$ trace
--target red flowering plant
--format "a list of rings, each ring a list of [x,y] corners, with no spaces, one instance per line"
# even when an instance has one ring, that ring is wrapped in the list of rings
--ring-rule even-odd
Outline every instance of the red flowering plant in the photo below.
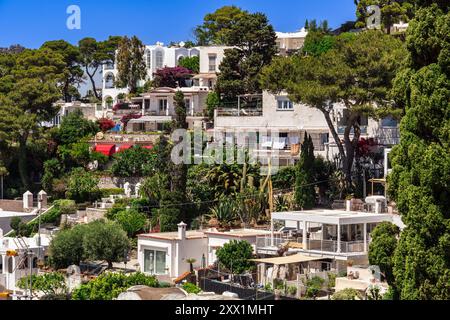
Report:
[[[115,127],[115,122],[110,119],[104,118],[102,118],[98,120],[97,123],[100,128],[102,132],[106,132],[110,130]]]
[[[154,87],[167,87],[176,88],[177,86],[182,87],[186,86],[186,80],[192,77],[193,72],[185,67],[177,66],[179,67],[167,67],[157,70],[154,74]]]
[[[133,119],[138,119],[142,117],[142,114],[132,113],[125,115],[121,118],[121,122],[123,123],[123,130],[126,130],[127,125],[130,120]]]
[[[376,153],[377,147],[378,147],[378,143],[372,138],[364,139],[366,138],[361,138],[358,143],[358,155],[362,157],[371,155],[372,154]]]

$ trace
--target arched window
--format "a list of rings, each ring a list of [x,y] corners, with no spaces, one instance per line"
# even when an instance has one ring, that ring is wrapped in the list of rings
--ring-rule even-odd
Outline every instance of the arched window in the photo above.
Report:
[[[110,96],[106,96],[105,99],[105,104],[108,109],[112,108],[114,101],[112,97]]]
[[[105,88],[108,89],[114,88],[114,75],[112,73],[108,73],[105,78]]]
[[[151,69],[151,54],[150,50],[147,49],[146,52],[146,64],[148,69]]]
[[[185,57],[182,55],[180,55],[177,60],[177,65],[180,65],[181,60]]]
[[[191,49],[190,53],[190,57],[199,56],[199,51],[196,49]]]
[[[160,69],[163,68],[164,55],[163,51],[158,50],[157,52],[156,50],[156,69]]]

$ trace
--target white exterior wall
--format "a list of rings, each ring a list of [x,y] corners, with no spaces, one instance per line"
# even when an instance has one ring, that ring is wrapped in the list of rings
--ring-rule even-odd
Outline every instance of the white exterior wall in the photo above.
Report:
[[[200,60],[200,73],[215,73],[210,71],[209,70],[209,55],[214,54],[217,56],[216,64],[216,68],[215,72],[219,72],[219,66],[223,59],[225,55],[225,51],[226,49],[230,49],[233,47],[225,46],[212,46],[208,47],[204,46],[205,47],[198,47]]]
[[[157,52],[162,52],[163,56],[163,62],[162,67],[176,67],[178,64],[178,60],[182,57],[190,57],[199,55],[199,48],[170,48],[157,44],[158,45],[145,46],[144,61],[147,67],[147,78],[140,81],[140,85],[145,84],[146,80],[153,80],[153,75],[157,70],[156,60]],[[113,74],[115,80],[118,72],[116,64],[113,69],[106,69],[106,66],[103,67],[103,105],[106,106],[106,98],[109,96],[113,98],[114,104],[117,103],[117,96],[121,93],[128,94],[129,90],[126,88],[106,88],[106,78],[108,74]],[[150,66],[147,65],[147,56],[150,52]]]
[[[177,271],[174,277],[178,277],[184,273],[190,271],[190,265],[185,261],[188,259],[195,259],[194,268],[201,266],[202,257],[203,253],[207,259],[207,250],[208,242],[208,238],[202,238],[200,239],[189,239],[184,241],[176,240],[177,244],[180,248],[177,261],[178,265],[177,267]]]
[[[277,96],[271,94],[265,91],[263,94],[263,116],[237,117],[220,116],[215,118],[215,127],[218,129],[233,129],[238,128],[243,130],[262,129],[268,129],[284,131],[295,130],[312,130],[327,131],[328,127],[323,114],[319,111],[302,104],[294,104],[294,109],[291,111],[281,111],[277,110],[277,97],[282,96],[287,98],[287,94],[281,94]]]
[[[184,241],[176,240],[152,239],[153,238],[144,239],[140,238],[138,241],[138,261],[142,272],[144,272],[144,250],[154,250],[166,252],[166,267],[167,273],[170,277],[175,278],[179,276],[185,272],[189,271],[190,265],[186,263],[186,259],[194,258],[196,261],[194,268],[200,266],[202,257],[203,254],[207,255],[207,238],[195,239],[188,239]]]

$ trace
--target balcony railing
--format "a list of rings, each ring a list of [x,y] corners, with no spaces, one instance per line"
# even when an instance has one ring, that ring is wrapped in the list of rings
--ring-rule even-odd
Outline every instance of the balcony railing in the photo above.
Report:
[[[302,248],[302,250],[309,251],[315,251],[331,253],[338,253],[338,241],[334,240],[318,240],[308,239],[306,242],[306,247]],[[273,246],[272,245],[271,236],[265,237],[258,237],[256,241],[257,249],[267,248],[271,247],[280,247],[282,244],[290,242],[296,242],[303,245],[302,237],[294,237],[274,236],[273,242]],[[364,240],[359,240],[357,241],[341,241],[340,248],[340,253],[353,253],[364,252]],[[368,247],[369,241],[367,241],[367,249]]]
[[[345,130],[346,126],[338,126],[337,129],[337,131],[339,135],[343,135],[345,132]],[[361,134],[367,134],[368,131],[368,127],[366,126],[360,126]],[[355,134],[354,133],[354,129],[352,128],[350,132],[351,135]]]
[[[220,108],[218,109],[217,110],[217,116],[222,117],[243,117],[262,116],[263,114],[263,110],[261,109],[248,109],[242,108],[244,109],[232,108]]]
[[[378,142],[379,143],[385,145],[395,145],[400,143],[400,129],[397,127],[380,127],[379,129],[375,131],[375,135]]]

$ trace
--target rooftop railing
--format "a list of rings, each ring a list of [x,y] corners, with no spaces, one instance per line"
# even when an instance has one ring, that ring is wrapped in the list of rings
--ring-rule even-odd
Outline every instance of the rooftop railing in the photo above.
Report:
[[[218,109],[217,110],[217,116],[222,117],[247,117],[262,116],[263,114],[263,110],[261,109],[248,109],[242,108],[244,109],[232,108],[220,108]]]
[[[285,244],[289,242],[295,242],[299,243],[303,245],[303,237],[274,236],[273,243],[270,236],[265,236],[263,237],[257,237],[256,241],[257,249],[260,249],[274,247],[278,248]],[[301,249],[307,251],[316,251],[330,253],[338,253],[338,241],[334,240],[318,240],[308,239],[306,242],[306,247]],[[340,248],[340,253],[353,253],[364,252],[364,240],[358,240],[356,241],[341,241]],[[368,247],[369,241],[367,241],[367,249]]]

